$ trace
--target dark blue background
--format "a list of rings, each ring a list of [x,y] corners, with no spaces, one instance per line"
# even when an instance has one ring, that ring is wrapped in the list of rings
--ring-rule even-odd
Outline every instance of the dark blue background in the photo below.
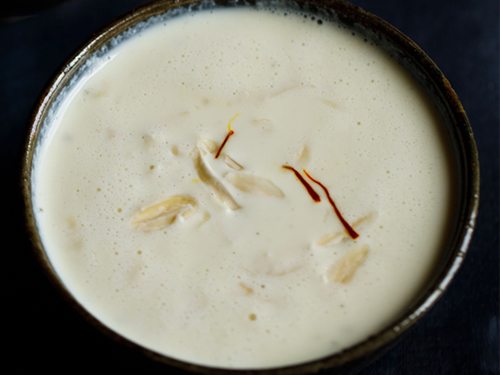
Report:
[[[477,139],[481,162],[481,204],[478,225],[468,256],[456,279],[440,301],[391,351],[365,369],[361,374],[499,374],[499,89],[499,0],[429,0],[413,1],[391,0],[356,0],[355,3],[386,19],[412,38],[434,59],[448,77],[460,97],[468,113]],[[26,129],[32,109],[43,88],[68,58],[95,33],[117,17],[147,1],[141,0],[73,0],[43,11],[36,16],[0,22],[0,128],[2,172],[1,215],[4,221],[2,232],[9,241],[2,246],[2,307],[7,316],[1,340],[8,345],[8,352],[2,351],[2,368],[10,367],[14,373],[95,371],[101,373],[108,371],[127,373],[165,373],[163,367],[121,347],[86,324],[81,317],[63,302],[35,261],[24,227],[19,180],[19,174]]]

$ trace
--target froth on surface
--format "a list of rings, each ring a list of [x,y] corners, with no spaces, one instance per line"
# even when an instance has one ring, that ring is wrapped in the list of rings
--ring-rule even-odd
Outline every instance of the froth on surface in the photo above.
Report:
[[[151,26],[113,48],[106,59],[74,88],[60,106],[41,149],[35,168],[37,221],[47,253],[57,272],[78,301],[103,323],[133,341],[174,358],[215,366],[243,368],[272,367],[303,362],[339,351],[384,328],[409,303],[420,288],[439,252],[449,213],[449,197],[452,189],[446,148],[441,139],[437,117],[416,84],[401,68],[381,51],[336,25],[291,13],[286,15],[246,9],[194,13]],[[224,151],[244,167],[244,172],[269,180],[284,193],[281,198],[239,190],[226,181],[227,165],[204,154],[204,159],[242,208],[231,212],[219,203],[199,177],[192,161],[200,141],[222,141],[228,120],[236,114],[234,134]],[[208,213],[209,219],[181,219],[160,230],[145,232],[134,229],[130,219],[140,209],[178,193],[196,197],[199,211]],[[361,237],[319,244],[326,234],[342,232],[342,227],[328,204],[314,204],[294,176],[280,168],[284,163],[306,169],[327,184],[348,221],[369,217],[359,230]],[[367,245],[370,253],[349,283],[335,283],[328,277],[330,270],[345,254]],[[309,156],[300,158],[305,146]]]

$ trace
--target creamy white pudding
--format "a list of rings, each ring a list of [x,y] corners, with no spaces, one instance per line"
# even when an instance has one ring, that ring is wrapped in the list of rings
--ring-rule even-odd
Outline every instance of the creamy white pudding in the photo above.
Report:
[[[36,219],[47,254],[66,287],[83,306],[102,323],[131,340],[165,355],[198,364],[236,368],[262,368],[294,364],[331,354],[363,340],[388,325],[418,293],[439,254],[449,218],[452,183],[447,148],[440,133],[439,119],[412,78],[382,51],[333,23],[316,21],[298,14],[239,9],[189,13],[148,27],[114,47],[71,87],[55,110],[34,165]],[[346,221],[360,236],[350,236],[333,209],[323,189],[302,170],[326,186]],[[322,200],[318,203],[293,172],[282,165],[293,167]],[[230,127],[234,131],[217,158],[215,157]]]

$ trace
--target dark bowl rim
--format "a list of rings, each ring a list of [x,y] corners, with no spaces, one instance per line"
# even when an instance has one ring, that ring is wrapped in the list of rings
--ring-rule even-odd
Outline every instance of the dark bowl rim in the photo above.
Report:
[[[87,311],[65,286],[55,271],[45,251],[36,223],[32,198],[32,181],[33,161],[38,139],[48,111],[67,81],[81,66],[85,59],[93,54],[109,40],[144,20],[176,8],[198,6],[209,2],[202,0],[157,0],[131,11],[90,38],[62,67],[45,89],[35,107],[29,123],[21,174],[21,181],[27,230],[33,245],[35,255],[49,279],[65,300],[89,322],[106,335],[114,340],[155,360],[184,370],[201,373],[222,374],[234,373],[245,374],[299,374],[315,372],[327,368],[337,368],[379,351],[394,341],[416,323],[436,302],[450,284],[462,264],[474,231],[479,207],[479,156],[472,129],[464,109],[451,84],[431,58],[410,38],[386,21],[375,15],[344,0],[291,0],[313,14],[318,9],[334,12],[337,16],[368,29],[380,33],[384,38],[410,56],[431,81],[447,108],[455,133],[452,140],[459,149],[460,165],[464,187],[461,195],[462,207],[455,230],[453,244],[449,246],[449,255],[445,264],[433,279],[432,284],[404,317],[393,321],[390,325],[357,344],[328,356],[297,364],[273,368],[239,369],[211,367],[175,359],[142,346],[122,336],[102,323]],[[253,6],[257,3],[271,3],[279,6],[288,4],[288,1],[276,1],[215,0],[210,2],[210,6]]]

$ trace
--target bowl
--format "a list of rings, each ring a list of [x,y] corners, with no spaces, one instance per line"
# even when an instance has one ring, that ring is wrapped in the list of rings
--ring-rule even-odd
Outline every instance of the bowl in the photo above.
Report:
[[[51,112],[68,88],[88,66],[90,57],[102,54],[124,39],[146,26],[144,22],[154,16],[179,14],[186,10],[195,11],[210,9],[217,7],[253,7],[270,4],[276,7],[307,12],[327,20],[335,21],[368,39],[402,65],[421,86],[441,116],[443,129],[451,144],[453,163],[456,167],[456,177],[459,183],[457,189],[457,207],[445,246],[426,284],[403,313],[384,329],[356,345],[326,357],[297,365],[261,370],[240,370],[246,373],[298,374],[314,372],[324,369],[330,369],[340,372],[347,372],[357,368],[378,355],[386,349],[419,320],[437,301],[449,285],[462,263],[474,229],[478,209],[479,195],[479,159],[471,127],[461,103],[449,82],[433,61],[411,40],[385,21],[347,2],[338,0],[277,1],[222,1],[206,2],[194,0],[178,1],[165,0],[140,8],[107,28],[86,45],[67,63],[42,95],[31,121],[24,159],[22,179],[27,225],[36,253],[41,264],[64,298],[93,325],[120,343],[128,346],[157,361],[188,371],[208,373],[226,373],[234,370],[201,366],[177,360],[155,352],[126,339],[105,326],[85,309],[66,288],[52,265],[43,245],[37,226],[33,202],[33,163],[40,146],[42,135],[48,125]]]

